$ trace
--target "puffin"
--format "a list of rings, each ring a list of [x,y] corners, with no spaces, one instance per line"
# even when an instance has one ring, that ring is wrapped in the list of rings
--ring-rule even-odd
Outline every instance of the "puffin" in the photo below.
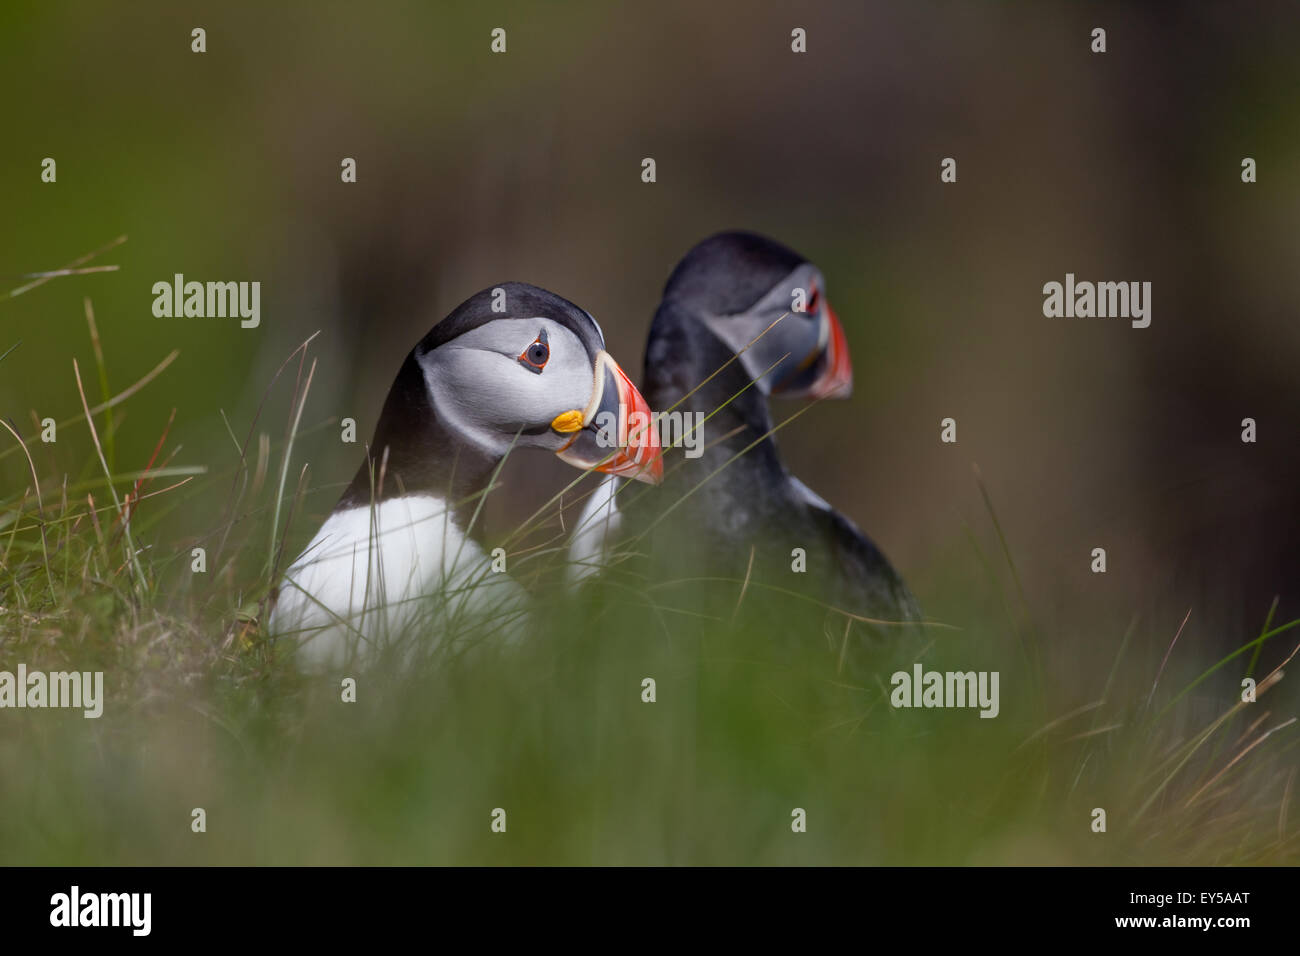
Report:
[[[602,331],[592,314],[554,293],[525,283],[508,282],[477,292],[434,326],[407,354],[385,399],[365,460],[321,527],[286,572],[274,600],[268,631],[295,638],[300,665],[309,670],[336,668],[395,649],[403,663],[437,650],[453,653],[480,641],[519,639],[528,615],[528,593],[492,560],[474,518],[494,474],[507,454],[547,450],[572,466],[653,484],[663,477],[657,431],[636,423],[650,420],[650,407],[606,348]]]
[[[866,643],[877,647],[891,635],[910,631],[921,620],[915,597],[881,550],[854,523],[786,469],[775,440],[769,398],[846,399],[852,392],[852,367],[844,329],[827,298],[824,274],[803,256],[768,237],[735,230],[713,235],[694,246],[670,273],[648,335],[642,392],[665,422],[684,412],[687,429],[704,414],[702,453],[692,458],[675,449],[660,492],[641,496],[615,478],[606,479],[590,494],[569,541],[569,580],[573,586],[631,555],[661,555],[659,568],[676,578],[694,575],[711,582],[720,578],[748,582],[746,601],[753,603],[757,585],[769,585],[769,608],[792,590],[863,621]],[[736,588],[726,588],[727,602],[736,603]]]

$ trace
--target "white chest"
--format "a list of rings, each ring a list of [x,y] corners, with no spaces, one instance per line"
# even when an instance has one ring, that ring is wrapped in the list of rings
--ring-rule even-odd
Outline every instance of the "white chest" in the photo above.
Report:
[[[332,668],[395,646],[408,656],[435,649],[448,639],[490,638],[519,627],[525,608],[525,592],[504,573],[493,572],[490,557],[458,528],[444,500],[420,494],[334,512],[287,571],[270,625],[273,633],[296,636],[304,664]]]

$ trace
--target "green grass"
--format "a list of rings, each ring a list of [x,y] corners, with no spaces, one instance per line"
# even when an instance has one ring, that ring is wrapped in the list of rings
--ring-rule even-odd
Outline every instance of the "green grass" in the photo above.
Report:
[[[1277,670],[1259,673],[1258,703],[1238,702],[1239,679],[1255,669],[1260,648],[1300,638],[1300,621],[1266,622],[1228,657],[1201,659],[1140,625],[1072,646],[1060,625],[1035,614],[992,504],[949,574],[951,594],[922,596],[923,605],[944,607],[944,622],[882,652],[875,681],[849,682],[817,643],[791,650],[785,638],[810,624],[839,635],[845,619],[755,581],[648,582],[623,564],[577,596],[561,588],[560,525],[552,503],[509,538],[512,570],[537,598],[530,638],[522,647],[357,670],[357,703],[342,703],[338,678],[305,676],[261,625],[272,585],[315,521],[301,506],[311,476],[293,456],[312,368],[305,342],[267,386],[267,397],[291,395],[286,421],[231,423],[231,457],[207,470],[173,461],[164,432],[151,461],[114,463],[108,442],[125,401],[148,402],[148,385],[170,361],[116,397],[97,344],[95,378],[68,375],[84,414],[61,424],[55,456],[30,454],[14,428],[0,438],[0,668],[104,670],[108,702],[99,721],[66,711],[0,710],[0,862],[11,864],[449,863],[656,864],[1294,864],[1300,857],[1294,802],[1297,741],[1294,683]],[[889,673],[917,658],[936,670],[999,670],[1002,714],[984,721],[973,711],[895,710],[888,705]],[[165,529],[174,511],[208,520],[203,533],[181,538]],[[691,611],[710,600],[763,613],[708,617]],[[191,548],[207,548],[207,573],[191,573]],[[206,809],[207,833],[190,832],[192,808]],[[794,807],[807,810],[807,833],[790,832]],[[1135,647],[1170,648],[1157,668]],[[508,832],[491,833],[491,812],[506,809]],[[1107,810],[1107,833],[1091,832],[1094,807]],[[656,679],[656,702],[641,701],[644,677]],[[101,390],[96,407],[83,389],[91,381]]]

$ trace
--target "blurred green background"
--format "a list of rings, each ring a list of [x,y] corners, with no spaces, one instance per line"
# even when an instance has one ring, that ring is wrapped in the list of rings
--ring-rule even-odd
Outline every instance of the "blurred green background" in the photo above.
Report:
[[[312,332],[318,365],[294,462],[310,462],[312,492],[290,538],[301,545],[356,469],[362,447],[338,442],[336,420],[351,416],[368,436],[392,376],[411,344],[464,298],[503,279],[530,281],[577,301],[599,318],[614,356],[635,371],[661,287],[676,260],[700,238],[727,227],[759,230],[792,246],[821,266],[854,355],[853,399],[824,403],[779,436],[789,468],[871,534],[911,583],[929,617],[965,624],[988,579],[971,541],[997,553],[972,467],[978,463],[1036,617],[1052,622],[1045,663],[1068,688],[1092,646],[1103,677],[1127,625],[1140,617],[1135,660],[1154,670],[1188,608],[1194,609],[1178,646],[1202,666],[1257,634],[1275,595],[1278,622],[1300,616],[1300,441],[1297,223],[1300,219],[1300,8],[1294,4],[980,3],[735,3],[118,4],[6,4],[0,12],[0,85],[8,91],[0,160],[0,270],[7,290],[126,234],[130,240],[95,261],[121,271],[59,279],[0,305],[0,351],[22,343],[0,366],[0,412],[31,440],[37,417],[69,418],[80,410],[71,361],[95,368],[81,300],[92,298],[113,392],[133,383],[176,347],[180,358],[126,407],[116,433],[116,467],[143,468],[174,407],[173,463],[211,469],[167,515],[155,554],[181,556],[219,520],[236,457],[221,411],[242,441],[277,367]],[[1081,279],[1152,281],[1153,324],[1142,331],[1121,320],[1043,318],[1041,286],[1069,272]],[[263,323],[254,331],[222,319],[154,319],[151,286],[179,272],[195,280],[260,280]],[[572,477],[560,462],[511,461],[488,517],[507,528]],[[81,425],[33,449],[43,475],[85,472],[91,452]],[[279,438],[290,396],[281,381],[257,426]],[[25,464],[14,454],[0,461],[5,491],[22,492]],[[939,421],[957,418],[958,444],[940,444]],[[1109,573],[1088,572],[1093,547],[1107,548]],[[958,183],[940,184],[941,158],[957,158]],[[507,29],[508,53],[489,53],[490,30]],[[1092,27],[1108,30],[1108,53],[1089,52]],[[1240,182],[1242,157],[1258,160],[1259,183]],[[358,183],[340,183],[341,158],[357,159]],[[1240,442],[1240,420],[1258,420],[1259,443]],[[794,26],[807,29],[808,54],[789,52]],[[40,182],[42,158],[57,159],[58,183]],[[641,183],[641,158],[656,159],[658,182]],[[207,53],[190,52],[192,28],[207,30]],[[1077,702],[1096,696],[1079,675]]]

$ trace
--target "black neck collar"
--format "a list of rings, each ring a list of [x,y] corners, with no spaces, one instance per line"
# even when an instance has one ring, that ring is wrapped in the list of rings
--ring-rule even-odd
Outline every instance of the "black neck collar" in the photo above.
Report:
[[[703,426],[703,445],[711,446],[699,460],[716,467],[753,443],[759,442],[729,467],[767,471],[783,475],[774,439],[768,434],[773,427],[766,394],[751,379],[741,360],[685,305],[669,299],[661,304],[653,322],[647,345],[644,394],[651,408],[663,412],[675,405],[675,411],[713,414]],[[683,397],[699,386],[696,391],[683,401]]]
[[[469,442],[442,421],[429,398],[423,372],[413,352],[407,356],[386,399],[367,455],[335,509],[365,506],[398,497],[425,494],[443,499],[453,511],[453,517],[462,531],[469,530],[469,522],[479,501],[477,494],[484,491],[501,458]]]

